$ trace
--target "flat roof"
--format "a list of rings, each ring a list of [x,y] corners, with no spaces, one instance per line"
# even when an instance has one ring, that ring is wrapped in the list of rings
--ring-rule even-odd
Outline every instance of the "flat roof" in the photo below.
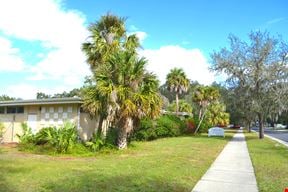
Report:
[[[80,98],[76,97],[73,97],[69,98],[58,98],[40,99],[22,100],[3,101],[0,101],[0,106],[19,106],[36,105],[43,105],[60,104],[82,104],[83,102],[84,101]]]

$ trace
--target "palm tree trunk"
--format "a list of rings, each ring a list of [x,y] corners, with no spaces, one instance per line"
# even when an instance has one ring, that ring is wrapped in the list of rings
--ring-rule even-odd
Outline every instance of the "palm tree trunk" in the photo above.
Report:
[[[119,131],[117,145],[118,145],[118,149],[123,149],[127,148],[127,142],[128,132],[133,129],[133,122],[131,117],[129,117],[124,119],[123,120],[123,121],[119,123]]]
[[[207,110],[205,109],[201,118],[194,133],[195,135],[197,133],[202,123],[202,121],[203,121]]]
[[[176,91],[176,114],[178,117],[179,108],[179,104],[178,93]]]

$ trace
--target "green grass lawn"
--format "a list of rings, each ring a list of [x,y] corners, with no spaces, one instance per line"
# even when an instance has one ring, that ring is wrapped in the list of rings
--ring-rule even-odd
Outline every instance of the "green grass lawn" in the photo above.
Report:
[[[262,192],[280,192],[284,191],[284,187],[288,187],[288,148],[277,142],[266,138],[263,140],[259,140],[257,134],[253,133],[246,133],[246,138],[249,151],[254,168],[258,185],[259,191]]]
[[[193,187],[209,167],[226,144],[231,138],[233,131],[224,138],[209,138],[205,135],[193,137],[187,136],[161,139],[149,142],[135,142],[132,147],[126,150],[113,152],[109,154],[98,154],[93,157],[86,157],[52,156],[38,155],[20,152],[15,149],[0,147],[0,191],[60,191],[118,191],[145,191],[149,192],[154,191],[191,191]]]

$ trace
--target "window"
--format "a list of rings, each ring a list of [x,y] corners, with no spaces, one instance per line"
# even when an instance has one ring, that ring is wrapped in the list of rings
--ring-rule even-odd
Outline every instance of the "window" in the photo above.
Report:
[[[66,118],[68,117],[66,112],[65,111],[62,115],[63,120],[64,119],[68,119]]]
[[[49,110],[50,113],[54,113],[54,107],[50,107]]]
[[[0,114],[4,114],[5,112],[5,107],[0,107]]]
[[[73,108],[71,107],[73,106],[68,106],[67,111],[68,113],[72,113]]]
[[[49,113],[45,113],[45,119],[49,119],[50,116]]]
[[[58,107],[58,111],[59,113],[63,113],[63,107],[61,106],[62,107]]]
[[[24,107],[18,106],[10,106],[12,107],[7,107],[7,114],[24,113]]]
[[[58,119],[58,113],[54,113],[54,119]]]

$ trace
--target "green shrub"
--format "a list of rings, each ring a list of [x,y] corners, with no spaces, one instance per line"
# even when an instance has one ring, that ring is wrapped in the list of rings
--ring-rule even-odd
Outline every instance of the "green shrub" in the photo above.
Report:
[[[187,119],[186,120],[186,128],[185,133],[189,133],[187,134],[191,133],[194,133],[196,129],[196,126],[194,118],[189,118]]]
[[[56,127],[48,127],[41,129],[37,134],[36,132],[35,139],[35,144],[38,145],[43,145],[47,143],[52,144],[52,145],[57,142],[57,139],[58,135],[57,137],[58,132]]]
[[[103,138],[101,133],[94,133],[91,139],[87,142],[85,142],[85,144],[88,148],[94,152],[99,151],[105,144],[105,140]]]
[[[71,123],[65,123],[63,126],[57,129],[55,129],[56,131],[55,133],[51,132],[53,133],[55,137],[52,136],[51,140],[49,142],[56,148],[57,152],[64,153],[68,152],[68,150],[73,148],[74,145],[77,141],[78,134],[75,125]]]
[[[208,129],[212,127],[212,125],[204,118],[202,122],[198,131],[198,133],[204,133],[208,132]],[[197,127],[200,121],[199,122],[198,116],[194,116],[194,122],[196,127]]]
[[[105,143],[105,147],[112,148],[114,148],[117,144],[118,133],[118,129],[113,127],[110,127],[107,133],[106,134]]]
[[[19,138],[19,142],[20,144],[23,143],[21,144],[28,143],[34,143],[35,139],[35,138],[30,127],[28,127],[27,123],[22,123],[21,125],[23,133],[22,135],[17,134],[15,135]]]
[[[184,131],[186,126],[184,122],[178,117],[174,115],[164,115],[162,116],[156,120],[146,119],[141,120],[139,128],[134,131],[133,138],[135,140],[151,140],[163,137],[172,137],[181,135]]]
[[[157,122],[156,133],[158,137],[169,137],[178,136],[182,133],[184,126],[183,128],[183,123],[180,118],[177,117],[173,115],[164,115],[158,119]]]
[[[41,129],[35,136],[34,144],[38,145],[50,145],[54,147],[58,153],[67,153],[77,142],[77,136],[78,136],[76,128],[74,124],[68,122],[63,125],[63,126],[58,128],[54,127],[49,127]]]
[[[152,140],[157,138],[157,134],[155,130],[156,128],[155,124],[156,122],[154,120],[147,118],[140,121],[140,125],[138,129],[136,129],[133,135],[133,140],[138,140],[142,141],[147,140]]]

